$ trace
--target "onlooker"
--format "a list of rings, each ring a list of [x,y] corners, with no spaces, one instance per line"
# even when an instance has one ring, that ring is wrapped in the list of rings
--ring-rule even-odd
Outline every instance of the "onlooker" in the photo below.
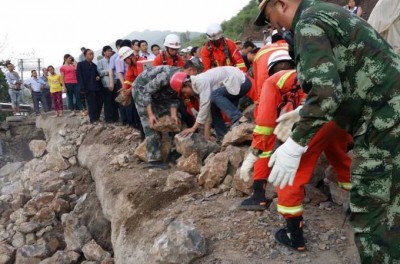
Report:
[[[355,15],[359,16],[359,17],[361,16],[363,11],[362,10],[361,6],[359,6],[357,2],[359,0],[349,0],[347,4],[343,7]]]
[[[81,54],[80,54],[78,59],[79,61],[80,62],[85,60],[84,52],[86,49],[87,48],[83,47],[79,50],[81,50]]]
[[[16,67],[10,62],[6,62],[6,66],[8,70],[5,75],[9,88],[9,93],[11,100],[14,115],[15,115],[20,112],[19,104],[21,99],[20,100],[21,94],[21,88],[22,82],[20,78],[18,73],[14,71]]]
[[[245,41],[241,50],[240,49],[240,53],[244,61],[247,68],[248,70],[251,66],[251,65],[249,61],[248,62],[247,54],[257,46],[251,41]]]
[[[139,55],[140,49],[139,44],[139,40],[135,39],[131,41],[131,47],[135,52],[135,54]]]
[[[66,90],[68,101],[68,106],[71,111],[71,115],[74,115],[74,111],[78,111],[82,110],[82,105],[80,95],[80,90],[77,79],[76,72],[76,67],[74,59],[70,54],[64,54],[64,63],[60,69],[60,73],[63,80],[64,90]]]
[[[203,72],[204,68],[204,66],[201,60],[201,49],[197,46],[196,46],[191,49],[190,53],[192,57],[191,60],[196,67],[198,72],[199,73]]]
[[[97,66],[93,62],[94,52],[90,49],[86,49],[84,53],[85,57],[85,61],[79,62],[77,66],[77,77],[79,85],[84,92],[87,101],[89,114],[89,118],[91,123],[96,123],[99,121],[102,108],[103,100],[102,90],[100,82],[100,78],[99,74],[97,70]]]
[[[109,65],[110,59],[112,55],[112,48],[109,46],[104,46],[102,50],[103,58],[99,62],[98,60],[97,69],[100,76],[103,89],[104,101],[104,114],[106,123],[117,122],[119,117],[118,112],[119,104],[114,100],[117,96],[117,91],[116,87],[110,88],[109,70],[110,66]]]
[[[50,87],[48,83],[48,69],[46,68],[42,68],[42,72],[43,72],[42,76],[40,78],[44,81],[46,85],[45,86],[42,90],[42,94],[43,106],[45,112],[51,111],[52,107],[52,102],[50,90]]]
[[[39,103],[40,101],[43,107],[44,103],[42,99],[42,88],[43,90],[46,84],[41,78],[38,78],[36,70],[32,70],[31,73],[31,79],[29,79],[27,83],[32,96],[34,111],[37,116],[41,114],[40,113]]]
[[[143,58],[147,60],[154,60],[155,57],[154,54],[149,53],[148,50],[148,44],[146,40],[140,40],[139,42],[139,46],[140,50],[139,53],[139,57]]]
[[[62,78],[60,74],[56,74],[53,66],[49,65],[47,68],[50,74],[47,78],[49,83],[51,96],[52,98],[52,102],[53,108],[56,113],[55,117],[63,116],[63,104],[62,100],[63,82]]]
[[[156,44],[152,44],[154,45],[151,45],[151,51],[153,54],[155,58],[160,52],[160,46]]]

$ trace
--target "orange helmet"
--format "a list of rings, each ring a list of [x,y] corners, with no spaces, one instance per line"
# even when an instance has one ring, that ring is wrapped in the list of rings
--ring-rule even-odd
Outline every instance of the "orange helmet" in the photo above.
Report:
[[[170,81],[170,85],[173,90],[179,95],[183,86],[184,83],[188,81],[189,81],[188,75],[184,72],[177,72],[171,77]]]

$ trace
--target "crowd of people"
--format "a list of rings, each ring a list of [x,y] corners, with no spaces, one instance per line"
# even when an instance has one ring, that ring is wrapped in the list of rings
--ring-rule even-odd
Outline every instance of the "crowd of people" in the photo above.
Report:
[[[221,141],[229,129],[250,121],[243,115],[239,105],[240,100],[251,100],[255,105],[254,116],[256,124],[250,149],[240,169],[240,179],[253,182],[253,194],[242,202],[238,208],[245,210],[266,210],[270,203],[265,194],[267,181],[276,186],[278,197],[277,211],[286,219],[286,226],[273,234],[278,242],[300,252],[307,249],[303,234],[303,211],[304,187],[310,180],[318,158],[323,151],[337,175],[338,186],[350,192],[351,221],[355,231],[355,240],[363,263],[394,263],[400,260],[400,151],[399,147],[400,129],[400,57],[393,48],[399,47],[392,38],[389,43],[360,16],[362,9],[352,0],[343,8],[339,6],[314,0],[259,0],[259,13],[255,21],[256,26],[266,26],[265,45],[260,48],[250,41],[234,41],[225,37],[220,24],[210,24],[206,31],[207,40],[202,47],[189,47],[183,50],[179,36],[171,33],[165,37],[163,50],[157,45],[153,44],[148,52],[148,41],[119,39],[115,42],[116,50],[107,45],[102,48],[102,57],[97,64],[93,63],[93,50],[84,48],[77,64],[69,53],[64,56],[64,63],[58,75],[50,65],[39,79],[34,70],[28,87],[32,92],[35,113],[39,113],[39,101],[47,112],[53,107],[57,116],[63,116],[61,94],[67,92],[69,110],[86,115],[86,105],[91,123],[99,122],[101,113],[104,109],[104,121],[110,123],[118,122],[135,127],[147,141],[147,166],[151,169],[166,169],[170,166],[161,157],[161,134],[155,127],[160,117],[169,115],[177,127],[182,128],[181,136],[199,133],[207,140]],[[22,83],[10,62],[6,76],[14,109],[18,113],[18,97]],[[380,0],[377,7],[382,5],[391,0]],[[352,158],[346,152],[354,146]]]

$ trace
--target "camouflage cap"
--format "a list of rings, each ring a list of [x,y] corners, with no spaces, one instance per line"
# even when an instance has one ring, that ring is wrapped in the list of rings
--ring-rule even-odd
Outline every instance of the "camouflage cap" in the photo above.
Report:
[[[265,16],[264,10],[266,6],[271,0],[257,0],[259,1],[258,10],[259,8],[259,13],[255,21],[254,20],[254,25],[259,26],[263,26],[268,24],[268,23]]]

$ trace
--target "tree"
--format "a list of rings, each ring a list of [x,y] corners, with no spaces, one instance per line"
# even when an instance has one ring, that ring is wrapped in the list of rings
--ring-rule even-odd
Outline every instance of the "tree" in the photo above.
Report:
[[[6,61],[2,60],[1,62],[0,60],[0,102],[2,103],[11,101],[8,92],[8,85],[5,78],[5,74],[4,72],[5,66],[8,61]],[[11,115],[4,112],[0,112],[0,121],[1,121],[5,120],[6,116]]]

